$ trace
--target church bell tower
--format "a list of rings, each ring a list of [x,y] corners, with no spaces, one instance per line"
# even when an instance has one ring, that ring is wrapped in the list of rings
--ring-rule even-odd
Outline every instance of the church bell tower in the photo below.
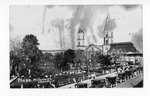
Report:
[[[77,33],[77,48],[79,49],[83,49],[85,47],[84,42],[85,38],[84,40],[84,32],[80,26]]]
[[[108,11],[105,21],[105,23],[104,30],[103,30],[105,34],[104,35],[104,39],[103,37],[104,42],[103,47],[103,55],[108,55],[108,52],[110,48],[112,43],[113,43],[113,32],[107,29],[109,26],[108,27],[109,24],[107,23],[111,23],[108,21],[110,20],[110,16],[109,11]]]
[[[107,32],[105,31],[104,44],[105,45],[113,43],[113,32]]]
[[[103,30],[105,34],[104,39],[104,45],[110,44],[113,43],[113,32],[109,31],[107,31],[107,26],[108,24],[106,23],[110,23],[108,21],[110,20],[110,16],[109,11],[108,11],[105,21],[105,23],[104,30]]]

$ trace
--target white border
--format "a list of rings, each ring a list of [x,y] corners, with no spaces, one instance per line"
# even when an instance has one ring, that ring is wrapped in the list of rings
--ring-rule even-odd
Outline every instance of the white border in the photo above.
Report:
[[[148,0],[31,0],[11,0],[9,1],[5,0],[1,0],[0,3],[0,42],[1,46],[0,53],[0,64],[1,62],[0,71],[0,90],[1,96],[48,96],[79,96],[77,95],[84,96],[130,96],[141,96],[143,95],[150,96],[148,90],[150,86],[149,79],[150,81],[149,70],[150,66],[149,61],[149,49],[150,49],[149,45],[150,43],[149,42],[150,24],[148,24],[150,20],[150,11],[149,13],[150,6]],[[111,89],[25,89],[21,90],[19,89],[13,90],[15,89],[9,89],[9,5],[77,5],[80,4],[85,4],[83,5],[90,4],[137,4],[142,4],[143,6],[143,22],[144,50],[144,88],[140,89],[125,88]]]

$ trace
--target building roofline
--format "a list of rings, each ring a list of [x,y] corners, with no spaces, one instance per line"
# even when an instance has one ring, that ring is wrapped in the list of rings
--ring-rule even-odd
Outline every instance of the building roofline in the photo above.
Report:
[[[115,42],[117,43],[112,43],[109,45],[113,45],[122,44],[134,44],[131,42]]]
[[[103,51],[101,49],[97,47],[99,45],[91,44],[88,46],[87,47],[85,50],[89,50],[87,49],[90,48],[92,46],[101,51]]]

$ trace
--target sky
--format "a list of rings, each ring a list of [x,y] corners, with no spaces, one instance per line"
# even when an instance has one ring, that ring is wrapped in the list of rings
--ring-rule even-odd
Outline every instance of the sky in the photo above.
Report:
[[[10,39],[17,39],[21,41],[24,36],[28,34],[33,34],[36,36],[40,43],[39,48],[43,50],[65,49],[71,48],[75,48],[77,44],[77,32],[79,27],[80,27],[84,30],[85,34],[85,44],[86,46],[92,43],[99,45],[103,45],[103,40],[104,34],[103,29],[105,24],[105,20],[108,13],[109,13],[109,16],[110,22],[108,25],[108,31],[109,31],[113,32],[114,38],[113,37],[114,42],[128,42],[128,41],[132,42],[137,46],[139,45],[137,41],[140,41],[135,37],[140,37],[136,35],[138,32],[142,32],[142,7],[139,5],[83,5],[60,5],[62,6],[56,5],[34,5],[30,6],[18,5],[10,5],[9,18],[9,27]],[[140,40],[142,42],[142,37]],[[140,48],[142,47],[138,47],[136,48]],[[141,33],[140,36],[142,36]],[[142,46],[141,42],[140,44]]]

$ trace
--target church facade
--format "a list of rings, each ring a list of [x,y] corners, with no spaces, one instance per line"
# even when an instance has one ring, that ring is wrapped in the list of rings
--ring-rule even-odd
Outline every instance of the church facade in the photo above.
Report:
[[[133,44],[134,43],[128,42],[123,42],[113,43],[113,32],[106,32],[105,37],[103,39],[104,43],[103,41],[103,45],[90,44],[87,46],[84,45],[84,31],[83,33],[82,31],[82,36],[80,36],[81,33],[78,33],[78,37],[81,37],[77,39],[78,42],[77,49],[84,50],[85,54],[88,59],[88,60],[92,58],[94,56],[95,56],[96,53],[101,53],[103,55],[110,55],[112,58],[112,62],[116,61],[115,60],[120,63],[123,64],[127,62],[131,62],[135,63],[137,61],[141,61],[141,55],[137,55],[140,54],[136,49]],[[129,57],[128,53],[130,53],[135,54],[131,56],[131,54]]]
[[[135,61],[139,59],[141,56],[140,57],[136,54],[138,53],[139,55],[139,53],[134,46],[133,43],[129,42],[122,42],[114,43],[113,40],[114,36],[113,38],[113,33],[114,32],[105,30],[105,26],[104,25],[104,30],[103,30],[105,34],[104,35],[103,39],[103,43],[102,45],[90,44],[87,46],[84,45],[85,36],[84,35],[84,31],[79,27],[77,34],[77,44],[76,49],[84,50],[86,57],[90,59],[93,56],[98,52],[102,54],[103,55],[110,55],[112,57],[112,61],[113,61],[117,60],[116,61],[122,63],[130,62],[130,61],[135,63]],[[126,55],[129,53],[131,52],[137,55],[131,56]],[[106,22],[107,22],[108,17],[109,17],[107,13]],[[117,59],[116,58],[117,56]]]

